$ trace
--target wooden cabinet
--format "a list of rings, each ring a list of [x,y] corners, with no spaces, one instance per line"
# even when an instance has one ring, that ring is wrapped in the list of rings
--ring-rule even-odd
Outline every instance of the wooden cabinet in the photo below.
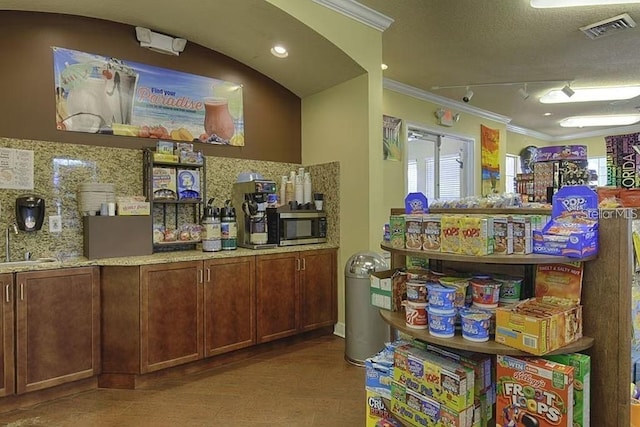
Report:
[[[141,270],[140,332],[141,336],[141,374],[197,360],[203,357],[202,323],[203,279],[202,263],[198,261],[144,266]]]
[[[325,326],[333,325],[337,320],[336,265],[336,250],[317,250],[285,253],[270,255],[258,256],[256,262],[257,342],[266,342]]]
[[[203,279],[202,260],[140,266],[125,266],[103,267],[102,288],[103,308],[102,312],[103,332],[102,348],[103,360],[103,373],[112,374],[134,375],[147,373],[197,360],[203,358],[202,312],[203,300]]]
[[[16,352],[15,357],[17,394],[38,390],[94,376],[99,373],[100,361],[100,317],[99,270],[95,267],[84,267],[19,273],[15,275]],[[10,293],[5,285],[3,311],[8,309],[7,302]]]
[[[326,326],[334,325],[337,321],[337,279],[336,272],[337,254],[335,250],[319,250],[300,253],[301,260],[300,301],[301,330],[306,331]]]
[[[296,252],[258,256],[256,260],[256,291],[257,313],[257,342],[262,343],[297,334],[300,313],[299,296],[299,275],[300,261]]]
[[[204,285],[204,341],[205,357],[212,356],[250,346],[256,344],[256,318],[255,273],[255,256],[209,260],[204,261],[205,280]]]
[[[0,356],[0,396],[5,396],[13,394],[15,389],[15,384],[14,345],[14,289],[13,274],[0,274],[0,284],[2,287],[2,304],[0,304],[0,332],[1,336],[0,351],[2,352]]]

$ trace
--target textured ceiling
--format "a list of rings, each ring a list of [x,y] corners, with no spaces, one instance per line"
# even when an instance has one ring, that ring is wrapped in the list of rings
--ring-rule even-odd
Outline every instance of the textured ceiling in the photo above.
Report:
[[[383,60],[391,67],[384,73],[384,77],[459,102],[466,88],[433,90],[437,86],[558,80],[570,80],[574,88],[606,84],[632,84],[640,82],[640,27],[594,40],[588,39],[578,28],[626,12],[640,25],[640,5],[626,5],[552,9],[532,9],[526,0],[362,0],[359,2],[395,20],[383,34]],[[40,11],[80,15],[147,27],[153,30],[181,37],[229,56],[270,77],[302,98],[362,74],[364,70],[331,43],[281,10],[262,0],[184,0],[180,2],[165,0],[56,0],[0,0],[0,9]],[[548,90],[563,86],[557,82],[552,85],[529,83],[530,98],[524,101],[517,92],[520,86],[473,87],[474,96],[469,104],[460,104],[461,109],[472,107],[510,117],[512,127],[533,131],[550,140],[589,135],[593,132],[617,132],[598,128],[564,129],[557,124],[561,119],[572,115],[635,113],[640,105],[640,99],[614,103],[606,102],[582,104],[542,105],[537,99]],[[277,41],[285,42],[291,53],[285,61],[270,56],[269,48]]]
[[[543,9],[530,8],[528,0],[360,0],[364,4],[394,19],[393,23],[383,34],[383,61],[389,65],[384,77],[458,101],[462,98],[466,88],[432,90],[433,86],[466,85],[490,83],[527,82],[555,80],[571,80],[573,88],[615,84],[640,84],[640,28],[634,28],[593,40],[584,35],[578,28],[627,12],[640,26],[640,4],[626,5]],[[517,90],[523,86],[503,86],[473,87],[474,96],[468,105],[511,117],[511,124],[540,132],[551,137],[561,138],[599,128],[562,129],[557,122],[566,117],[577,115],[637,113],[640,102],[638,98],[627,101],[553,105],[541,105],[537,99],[552,88],[563,87],[562,81],[549,84],[528,84],[529,99],[523,100]],[[547,112],[553,113],[548,118],[542,115]]]

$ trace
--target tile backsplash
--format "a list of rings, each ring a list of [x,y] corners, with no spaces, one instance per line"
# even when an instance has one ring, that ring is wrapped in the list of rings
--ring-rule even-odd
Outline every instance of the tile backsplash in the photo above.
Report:
[[[11,260],[22,260],[27,250],[35,257],[73,258],[83,255],[83,238],[81,214],[78,208],[77,192],[79,184],[87,182],[114,183],[116,196],[143,195],[143,154],[141,150],[5,138],[0,138],[0,147],[34,151],[34,190],[0,189],[0,225],[5,231],[9,224],[15,222],[15,199],[26,194],[35,194],[45,199],[46,211],[42,230],[35,232],[23,232],[10,236]],[[299,168],[298,164],[215,157],[206,156],[206,198],[215,198],[215,206],[222,206],[226,200],[231,198],[232,186],[240,172],[258,172],[266,179],[272,179],[279,185],[281,176]],[[325,164],[306,166],[313,179],[313,191],[324,193],[329,228],[329,243],[338,244],[339,228],[339,162]],[[50,234],[48,217],[52,215],[60,215],[62,219],[62,232]]]

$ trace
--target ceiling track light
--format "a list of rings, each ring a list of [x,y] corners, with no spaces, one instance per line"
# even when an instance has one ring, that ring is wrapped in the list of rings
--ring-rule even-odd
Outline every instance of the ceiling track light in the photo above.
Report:
[[[474,94],[474,93],[467,85],[466,90],[466,92],[462,99],[465,103],[469,103],[472,98]]]
[[[527,89],[527,83],[524,83],[523,87],[518,90],[518,92],[524,100],[528,99],[530,96]]]
[[[575,91],[572,89],[571,88],[569,84],[567,83],[561,90],[566,96],[570,98],[571,97],[575,94]]]

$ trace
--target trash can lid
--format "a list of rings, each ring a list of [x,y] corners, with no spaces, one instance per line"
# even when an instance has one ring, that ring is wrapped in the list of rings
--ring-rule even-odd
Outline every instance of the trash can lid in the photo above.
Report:
[[[346,277],[365,278],[369,278],[370,273],[376,271],[380,271],[388,269],[387,263],[386,262],[382,255],[372,252],[360,252],[362,253],[357,253],[350,257],[345,266],[345,273]]]

